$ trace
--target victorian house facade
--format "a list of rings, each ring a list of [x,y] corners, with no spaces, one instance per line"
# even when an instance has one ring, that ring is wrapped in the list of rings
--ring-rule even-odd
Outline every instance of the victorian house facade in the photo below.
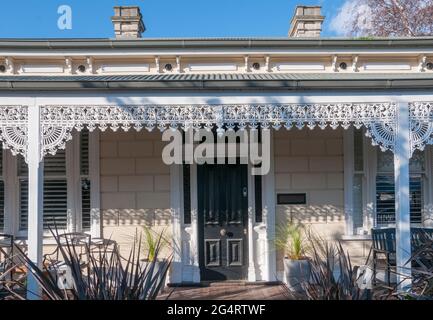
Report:
[[[141,38],[144,27],[138,7],[116,7],[113,21],[116,37],[112,39],[0,39],[0,139],[3,147],[0,164],[0,227],[3,233],[13,234],[17,242],[27,247],[29,257],[41,264],[43,251],[53,243],[47,229],[54,221],[61,230],[89,232],[93,238],[112,238],[119,243],[121,250],[129,250],[136,229],[146,225],[165,233],[172,241],[174,258],[168,282],[184,283],[226,279],[275,281],[283,277],[282,253],[275,249],[274,240],[277,226],[296,221],[309,225],[326,239],[340,239],[355,261],[363,262],[371,246],[370,228],[391,225],[396,227],[398,265],[403,266],[410,256],[410,225],[432,226],[433,212],[433,151],[431,147],[433,130],[433,38],[353,39],[331,39],[319,37],[323,20],[319,7],[298,6],[287,38],[207,38],[159,39]],[[165,165],[162,160],[162,130],[194,128],[224,129],[235,126],[239,130],[267,130],[270,134],[270,171],[265,176],[252,176],[249,169],[252,165]]]

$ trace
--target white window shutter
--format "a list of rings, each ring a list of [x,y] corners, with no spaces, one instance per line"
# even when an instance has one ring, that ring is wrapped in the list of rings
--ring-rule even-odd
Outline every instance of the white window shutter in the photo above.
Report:
[[[378,175],[376,179],[376,200],[377,222],[378,225],[391,224],[395,223],[395,198],[394,179],[393,175]],[[419,175],[412,175],[410,178],[409,193],[410,191],[410,217],[412,223],[422,223],[422,177]]]
[[[44,224],[44,228],[46,229],[57,226],[58,229],[66,229],[67,225],[67,189],[66,166],[65,150],[60,150],[53,156],[46,156],[44,159],[44,202],[43,206]],[[18,169],[21,177],[20,182],[20,229],[23,230],[27,229],[28,205],[28,188],[27,167],[24,161],[20,161]]]
[[[25,230],[27,229],[28,219],[28,182],[27,178],[24,178],[19,180],[19,206],[20,230]]]
[[[67,228],[67,182],[66,178],[62,179],[45,179],[44,184],[44,228],[47,229],[50,227],[53,228],[57,227],[57,228],[62,230]]]
[[[90,230],[91,222],[91,202],[90,191],[91,184],[89,174],[89,133],[86,129],[79,134],[80,144],[79,153],[71,154],[75,161],[79,161],[80,167],[79,171],[67,172],[66,157],[68,153],[64,150],[58,150],[54,156],[49,155],[44,158],[44,229],[57,227],[58,229],[65,230],[70,229],[68,225],[71,221],[68,217],[68,177],[75,175],[79,175],[81,179],[77,180],[73,179],[73,181],[79,181],[80,185],[69,186],[74,188],[79,187],[81,194],[81,203],[76,206],[80,209],[76,212],[81,215],[81,219],[77,219],[81,222],[81,229],[85,231]],[[20,224],[20,230],[27,230],[28,204],[28,170],[27,165],[20,156],[18,164],[19,190],[19,196],[20,204],[19,208]],[[1,195],[0,197],[0,206],[1,204]]]

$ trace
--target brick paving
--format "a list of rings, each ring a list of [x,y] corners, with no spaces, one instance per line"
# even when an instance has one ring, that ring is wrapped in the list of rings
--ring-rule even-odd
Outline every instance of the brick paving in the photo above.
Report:
[[[284,300],[288,299],[284,286],[276,284],[258,284],[236,283],[226,283],[212,283],[200,286],[192,287],[170,287],[165,289],[158,299],[163,300]]]

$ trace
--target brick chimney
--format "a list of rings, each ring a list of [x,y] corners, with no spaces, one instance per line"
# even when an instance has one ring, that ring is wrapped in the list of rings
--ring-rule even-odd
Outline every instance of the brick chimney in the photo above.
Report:
[[[114,15],[111,19],[114,27],[115,37],[118,39],[126,39],[141,38],[141,34],[145,31],[145,27],[142,20],[142,15],[138,6],[114,6]]]
[[[291,21],[291,26],[289,32],[289,37],[320,37],[322,29],[322,25],[325,17],[321,15],[321,6],[297,6],[295,10],[295,14]]]

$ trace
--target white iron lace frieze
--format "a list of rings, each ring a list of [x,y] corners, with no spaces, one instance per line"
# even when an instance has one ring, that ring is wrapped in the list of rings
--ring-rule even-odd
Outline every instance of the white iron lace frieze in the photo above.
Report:
[[[0,106],[0,138],[2,145],[4,149],[10,149],[13,155],[23,155],[26,159],[27,147],[28,106],[21,106],[13,105],[11,106]]]
[[[132,128],[138,131],[144,128],[150,131],[157,127],[161,131],[168,128],[177,129],[194,129],[205,128],[209,130],[216,127],[218,133],[236,128],[243,129],[260,127],[264,129],[270,128],[279,129],[283,127],[290,129],[294,127],[301,129],[306,126],[312,130],[317,126],[322,129],[329,127],[336,129],[341,126],[346,130],[351,124],[358,128],[364,125],[367,129],[367,133],[372,139],[374,145],[379,145],[382,150],[393,150],[396,107],[394,103],[342,103],[340,104],[244,104],[210,105],[137,105],[114,106],[106,105],[78,105],[65,106],[57,105],[43,106],[41,118],[44,133],[43,140],[42,156],[48,154],[54,154],[57,149],[64,149],[67,141],[71,139],[73,129],[81,130],[86,127],[90,132],[97,128],[104,132],[108,128],[114,131],[120,130],[127,131]]]
[[[415,102],[409,104],[410,121],[411,137],[411,154],[416,150],[423,151],[428,144],[433,144],[433,102]]]

